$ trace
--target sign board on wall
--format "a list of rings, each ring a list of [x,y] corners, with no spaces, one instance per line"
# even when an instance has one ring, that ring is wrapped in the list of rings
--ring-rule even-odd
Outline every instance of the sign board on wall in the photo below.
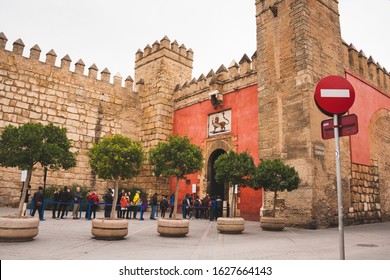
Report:
[[[209,115],[208,120],[208,136],[211,137],[217,135],[231,132],[231,110],[226,110],[224,111],[212,114]]]
[[[22,170],[21,173],[21,182],[25,182],[27,178],[27,170]]]
[[[196,184],[192,184],[192,193],[196,193],[197,191],[197,185]]]
[[[339,136],[341,137],[346,136],[353,135],[358,133],[358,120],[357,115],[353,114],[349,114],[351,115],[346,115],[339,117]],[[325,140],[334,138],[334,123],[333,119],[330,119],[322,121],[321,125],[322,137]]]

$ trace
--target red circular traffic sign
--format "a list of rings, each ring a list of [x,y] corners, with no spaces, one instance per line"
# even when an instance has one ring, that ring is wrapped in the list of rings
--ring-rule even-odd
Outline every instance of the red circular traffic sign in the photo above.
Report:
[[[316,87],[314,96],[316,104],[321,111],[327,115],[332,116],[336,114],[341,115],[346,113],[350,108],[353,104],[355,99],[355,92],[353,87],[351,83],[346,79],[342,77],[338,76],[327,76],[319,81]]]

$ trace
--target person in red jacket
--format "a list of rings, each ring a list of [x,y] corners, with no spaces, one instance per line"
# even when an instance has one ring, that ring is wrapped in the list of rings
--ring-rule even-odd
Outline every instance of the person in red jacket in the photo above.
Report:
[[[93,219],[96,218],[96,212],[98,208],[99,200],[99,199],[95,191],[94,191],[90,194],[89,199],[90,204],[91,202],[91,212],[90,217],[92,218],[93,216]]]
[[[124,195],[121,197],[120,202],[121,212],[121,216],[122,218],[126,218],[127,206],[128,208],[129,202],[129,198],[127,194],[125,192]]]

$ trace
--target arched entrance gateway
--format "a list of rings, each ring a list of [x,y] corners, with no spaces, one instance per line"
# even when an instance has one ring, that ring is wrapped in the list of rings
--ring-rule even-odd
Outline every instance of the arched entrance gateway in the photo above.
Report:
[[[206,182],[204,186],[204,191],[211,196],[217,197],[219,195],[224,202],[224,216],[234,215],[233,209],[235,209],[236,215],[242,217],[247,220],[255,221],[259,221],[259,212],[262,205],[262,190],[254,190],[248,187],[245,188],[239,187],[237,196],[234,198],[233,189],[226,185],[216,182],[214,164],[218,157],[226,153],[232,149],[232,142],[230,137],[215,139],[209,139],[205,144],[206,148],[205,159],[204,177]]]
[[[216,160],[217,160],[219,156],[226,153],[226,151],[222,149],[217,149],[211,154],[208,160],[207,169],[207,192],[210,196],[214,196],[215,198],[219,196],[225,201],[229,200],[228,199],[228,191],[224,189],[226,188],[225,187],[223,183],[218,183],[215,178],[215,171],[214,164]]]

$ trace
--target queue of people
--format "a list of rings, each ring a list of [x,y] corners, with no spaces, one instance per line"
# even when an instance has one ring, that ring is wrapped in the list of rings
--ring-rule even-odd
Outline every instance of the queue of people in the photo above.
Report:
[[[175,197],[174,192],[169,198],[165,195],[159,200],[157,193],[153,194],[148,201],[145,193],[141,193],[138,189],[133,196],[130,191],[121,190],[118,196],[116,205],[114,205],[114,192],[110,187],[102,197],[104,203],[100,203],[99,197],[95,191],[88,192],[85,197],[87,206],[85,213],[85,219],[96,219],[96,213],[100,205],[104,205],[104,217],[109,218],[111,214],[112,207],[115,207],[118,218],[131,219],[136,219],[139,212],[139,220],[145,220],[144,213],[150,205],[151,210],[149,219],[156,220],[159,216],[159,212],[161,218],[165,218],[167,210],[170,209],[169,218],[172,218],[174,207]],[[187,193],[179,205],[182,211],[182,218],[209,219],[212,221],[222,216],[223,210],[223,202],[220,196],[215,197],[207,195],[201,199],[199,196],[194,197]],[[65,219],[70,209],[74,219],[80,219],[82,210],[81,204],[85,202],[79,186],[72,194],[69,187],[66,186],[62,189],[58,188],[54,191],[52,199],[52,218],[61,219]],[[40,219],[43,220],[43,196],[42,187],[40,186],[33,196],[32,206],[33,206],[31,215],[34,216],[38,209]],[[31,186],[29,186],[25,202],[27,205],[30,192]]]

